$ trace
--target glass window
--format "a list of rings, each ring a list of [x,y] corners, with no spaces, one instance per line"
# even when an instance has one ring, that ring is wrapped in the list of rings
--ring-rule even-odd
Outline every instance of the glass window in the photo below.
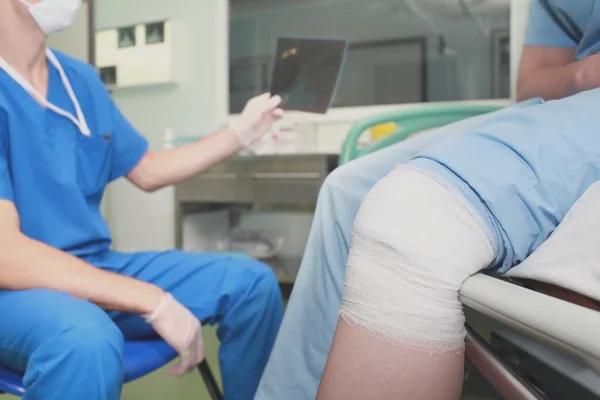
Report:
[[[268,90],[273,66],[273,55],[278,37],[345,38],[351,43],[342,78],[334,103],[338,107],[462,100],[508,98],[510,85],[509,14],[510,0],[230,0],[230,111],[237,114],[249,98]]]

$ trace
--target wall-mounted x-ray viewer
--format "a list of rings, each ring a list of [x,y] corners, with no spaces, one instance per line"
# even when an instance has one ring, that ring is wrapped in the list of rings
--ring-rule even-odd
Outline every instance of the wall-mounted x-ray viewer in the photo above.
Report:
[[[280,95],[283,99],[283,108],[289,110],[295,110],[318,113],[326,113],[330,107],[338,88],[348,48],[348,40],[282,38],[278,40],[271,89],[271,93]]]
[[[129,26],[127,27],[118,28],[117,33],[118,31],[118,48],[122,48],[133,47],[135,46],[137,41],[136,28],[135,26]]]
[[[153,23],[149,23],[145,25],[145,42],[148,46],[148,44],[153,44],[164,43],[165,39],[165,22],[155,22]]]
[[[178,79],[175,67],[175,42],[182,39],[177,33],[177,25],[172,21],[154,21],[152,22],[103,30],[96,33],[96,63],[100,76],[105,84],[112,89],[159,84],[175,83]]]

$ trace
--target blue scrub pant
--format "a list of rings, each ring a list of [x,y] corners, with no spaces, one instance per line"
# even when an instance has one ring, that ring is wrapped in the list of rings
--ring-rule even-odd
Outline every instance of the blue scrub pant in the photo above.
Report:
[[[124,377],[122,355],[124,340],[153,335],[151,327],[140,316],[116,312],[107,313],[92,303],[75,298],[67,294],[49,290],[31,290],[27,291],[0,291],[0,307],[3,311],[0,320],[0,363],[25,373],[26,400],[41,399],[56,399],[119,400]],[[282,301],[278,283],[270,268],[256,261],[226,257],[169,251],[132,254],[109,252],[87,258],[88,262],[103,269],[150,282],[169,292],[205,324],[219,324],[217,333],[221,343],[219,355],[221,364],[225,395],[228,400],[249,400],[253,398],[273,344],[282,318]]]

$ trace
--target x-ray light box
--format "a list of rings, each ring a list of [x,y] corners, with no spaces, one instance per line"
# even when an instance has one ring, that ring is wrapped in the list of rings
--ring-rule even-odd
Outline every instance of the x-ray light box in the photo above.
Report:
[[[172,83],[176,81],[174,65],[174,35],[176,24],[171,21],[158,21],[104,30],[96,32],[96,64],[100,75],[105,84],[112,89],[159,84]]]

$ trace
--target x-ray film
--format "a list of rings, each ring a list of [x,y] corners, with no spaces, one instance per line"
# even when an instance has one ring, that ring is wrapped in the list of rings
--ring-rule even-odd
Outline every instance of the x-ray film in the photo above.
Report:
[[[272,95],[280,95],[283,99],[283,108],[287,110],[295,110],[318,113],[326,113],[332,103],[339,84],[348,48],[348,41],[343,40],[282,38],[278,40],[274,70],[272,78],[271,91]]]

